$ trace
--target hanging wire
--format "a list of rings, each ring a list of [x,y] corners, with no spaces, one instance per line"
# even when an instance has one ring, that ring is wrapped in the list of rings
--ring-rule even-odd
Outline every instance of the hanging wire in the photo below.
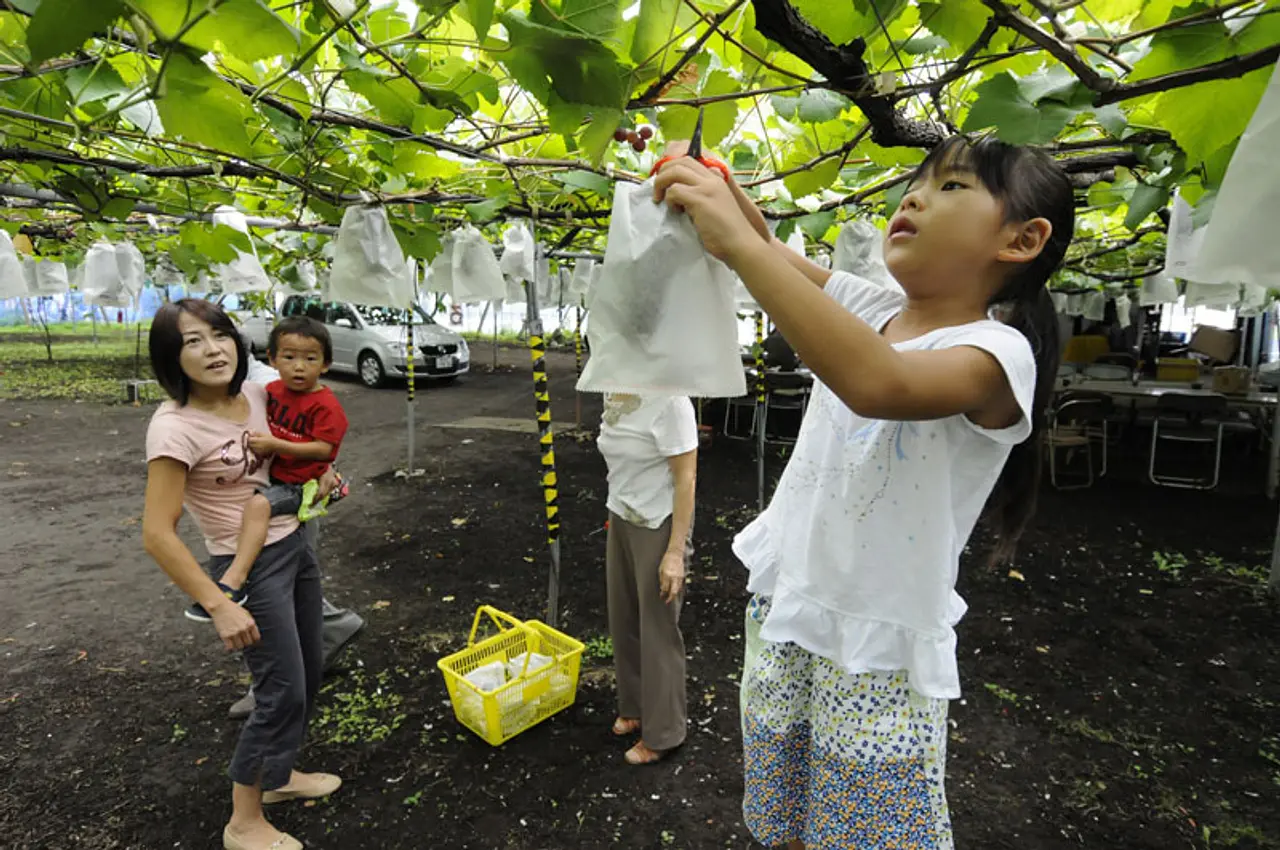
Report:
[[[905,78],[909,77],[909,71],[888,29],[887,24],[875,0],[871,0],[870,4],[881,30],[884,34],[895,59]],[[929,115],[929,104],[922,99],[920,92],[916,91],[913,96],[921,107],[924,115]],[[949,127],[950,123],[942,112],[940,106],[935,103],[934,105],[940,124],[945,128]]]

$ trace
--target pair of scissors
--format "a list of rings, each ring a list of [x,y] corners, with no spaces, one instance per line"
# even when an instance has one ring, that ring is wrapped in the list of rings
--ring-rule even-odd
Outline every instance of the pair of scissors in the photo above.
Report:
[[[688,149],[684,155],[694,159],[707,168],[720,172],[724,179],[728,181],[732,179],[731,172],[725,163],[713,157],[703,155],[702,146],[703,110],[700,108],[693,133],[690,139]],[[650,176],[656,175],[665,164],[677,158],[673,156],[664,156],[657,161],[651,170]]]

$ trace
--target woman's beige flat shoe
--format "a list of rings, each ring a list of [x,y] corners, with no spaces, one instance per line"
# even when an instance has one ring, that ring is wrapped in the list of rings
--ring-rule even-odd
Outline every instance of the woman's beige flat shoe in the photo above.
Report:
[[[224,828],[223,839],[224,850],[303,850],[303,845],[290,835],[282,833],[281,837],[268,846],[249,845],[233,835],[229,828]]]
[[[319,773],[311,774],[312,781],[309,788],[305,790],[290,790],[282,789],[263,792],[262,801],[265,805],[293,800],[304,799],[316,799],[325,797],[337,791],[342,786],[342,780],[338,776],[331,774]]]

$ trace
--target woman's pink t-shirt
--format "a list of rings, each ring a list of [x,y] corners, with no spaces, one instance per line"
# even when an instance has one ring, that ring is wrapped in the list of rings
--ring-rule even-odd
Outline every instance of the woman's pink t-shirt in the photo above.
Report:
[[[162,404],[151,419],[146,436],[147,462],[162,457],[172,458],[184,464],[188,471],[183,503],[205,538],[206,546],[211,555],[235,555],[245,504],[257,489],[269,486],[268,462],[248,449],[249,432],[269,433],[266,390],[262,385],[246,382],[241,389],[249,404],[249,416],[245,422],[233,422],[213,414],[169,401]],[[268,545],[282,539],[298,527],[297,516],[284,515],[271,518],[266,541]]]

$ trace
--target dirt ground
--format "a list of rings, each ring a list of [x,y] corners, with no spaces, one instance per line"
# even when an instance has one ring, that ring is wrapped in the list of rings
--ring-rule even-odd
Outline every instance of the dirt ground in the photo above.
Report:
[[[660,766],[638,771],[622,763],[623,744],[610,737],[611,682],[600,639],[606,632],[603,566],[604,468],[591,442],[564,436],[557,440],[563,525],[562,613],[565,631],[593,644],[575,707],[495,750],[456,724],[436,659],[464,645],[475,607],[485,602],[526,617],[542,616],[547,575],[536,440],[530,433],[436,427],[470,417],[531,418],[533,403],[526,354],[507,350],[501,369],[418,392],[416,442],[422,476],[406,482],[392,475],[406,457],[404,390],[370,391],[343,379],[332,380],[353,425],[339,465],[356,483],[354,496],[327,519],[320,550],[329,598],[364,615],[368,625],[328,679],[303,766],[339,772],[347,784],[327,802],[274,809],[275,823],[315,848],[746,848],[752,845],[742,825],[737,697],[745,577],[728,548],[733,534],[754,512],[755,474],[749,445],[719,440],[701,458],[697,558],[684,620],[690,660],[690,738],[685,748]],[[964,699],[953,703],[948,788],[958,848],[1255,848],[1280,846],[1280,815],[1273,806],[1280,780],[1280,619],[1259,588],[1275,522],[1275,505],[1255,495],[1156,490],[1122,464],[1095,489],[1070,493],[1047,492],[1014,574],[984,568],[980,537],[961,572],[970,611],[959,632]],[[183,620],[184,599],[141,550],[139,525],[144,480],[143,433],[152,407],[9,401],[0,407],[0,848],[204,848],[216,846],[230,805],[224,770],[239,728],[225,713],[244,688],[242,666],[216,644],[211,629]],[[557,422],[573,424],[572,357],[552,355],[552,404]],[[587,397],[583,419],[595,422],[599,405]]]

